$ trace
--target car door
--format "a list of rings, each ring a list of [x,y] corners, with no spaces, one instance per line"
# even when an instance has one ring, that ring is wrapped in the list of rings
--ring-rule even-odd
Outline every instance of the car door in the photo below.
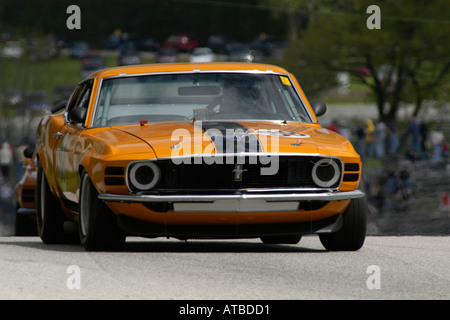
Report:
[[[81,107],[88,108],[91,97],[93,80],[89,80],[80,84],[77,88],[72,98],[69,103],[65,116],[65,123],[61,130],[55,133],[54,137],[57,141],[54,153],[54,160],[56,172],[56,178],[61,198],[65,200],[67,205],[77,202],[77,191],[79,183],[78,166],[83,152],[77,142],[85,128],[85,124],[77,123],[71,120],[70,115],[71,110],[76,107]]]

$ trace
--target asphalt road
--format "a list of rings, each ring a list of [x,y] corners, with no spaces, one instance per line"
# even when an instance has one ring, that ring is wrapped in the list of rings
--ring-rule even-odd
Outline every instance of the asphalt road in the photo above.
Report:
[[[78,245],[45,245],[36,237],[7,237],[0,237],[0,299],[67,299],[71,300],[86,299],[217,300],[260,300],[351,299],[362,300],[419,299],[424,300],[431,299],[448,300],[450,296],[450,237],[417,236],[407,237],[386,237],[370,236],[362,249],[356,252],[328,252],[324,250],[317,236],[305,236],[298,245],[264,245],[257,240],[227,241],[184,241],[165,239],[128,238],[123,250],[119,252],[86,252]]]

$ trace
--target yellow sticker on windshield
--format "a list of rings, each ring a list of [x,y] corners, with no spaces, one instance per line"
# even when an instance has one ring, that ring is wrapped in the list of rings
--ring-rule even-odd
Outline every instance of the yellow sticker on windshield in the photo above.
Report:
[[[284,76],[280,76],[280,78],[283,84],[286,85],[292,86],[288,77]]]

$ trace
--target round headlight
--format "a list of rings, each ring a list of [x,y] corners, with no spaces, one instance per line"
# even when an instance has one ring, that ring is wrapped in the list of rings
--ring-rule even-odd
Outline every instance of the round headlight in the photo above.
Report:
[[[312,170],[312,176],[314,183],[320,187],[330,187],[337,183],[340,177],[340,170],[338,164],[334,161],[330,159],[326,159],[324,158],[316,162]]]
[[[129,172],[129,180],[133,188],[144,191],[149,190],[155,187],[159,181],[161,177],[161,173],[159,167],[155,164],[151,162],[143,162],[141,163],[137,163],[132,166]]]

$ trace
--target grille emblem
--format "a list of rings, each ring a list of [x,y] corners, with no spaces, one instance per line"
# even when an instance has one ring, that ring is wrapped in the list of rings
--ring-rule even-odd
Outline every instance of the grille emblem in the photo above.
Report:
[[[234,181],[242,181],[242,177],[244,172],[249,170],[245,169],[243,169],[243,164],[235,164],[235,169],[233,170],[234,176]]]

